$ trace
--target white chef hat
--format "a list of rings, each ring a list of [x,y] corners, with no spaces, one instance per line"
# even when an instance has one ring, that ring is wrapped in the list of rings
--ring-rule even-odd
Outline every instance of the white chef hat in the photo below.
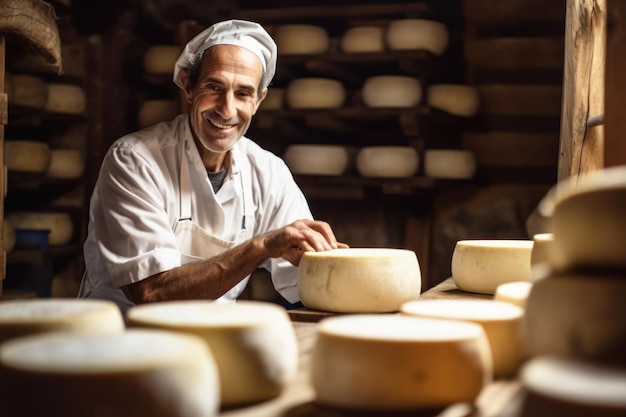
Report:
[[[200,33],[187,43],[182,53],[176,61],[173,76],[173,81],[178,87],[183,88],[182,84],[179,79],[181,69],[188,69],[201,60],[203,52],[210,47],[223,44],[243,47],[254,53],[262,63],[264,72],[261,88],[267,87],[275,74],[277,55],[277,47],[275,42],[263,27],[258,23],[242,20],[229,20],[216,23]]]

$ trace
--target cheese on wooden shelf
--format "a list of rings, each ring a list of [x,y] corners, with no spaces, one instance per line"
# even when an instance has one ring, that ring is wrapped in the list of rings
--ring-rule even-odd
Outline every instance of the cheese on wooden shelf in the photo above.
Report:
[[[8,99],[9,104],[16,105],[39,110],[44,108],[46,104],[48,96],[48,87],[43,78],[35,75],[23,74],[15,74],[7,73],[5,82]]]
[[[175,45],[153,45],[146,50],[143,59],[144,70],[150,74],[173,74],[176,61],[179,57],[182,51],[182,47]]]
[[[469,85],[455,84],[434,84],[427,87],[427,101],[429,106],[442,110],[453,115],[465,117],[472,117],[478,112],[480,104],[480,97],[477,88]]]
[[[53,113],[76,114],[84,114],[86,107],[86,96],[83,88],[77,85],[60,83],[50,83],[47,85],[48,91],[48,97],[44,109],[45,111]]]
[[[32,140],[6,140],[4,143],[4,154],[6,166],[8,171],[36,173],[44,173],[48,168],[51,158],[51,153],[49,145],[43,142]]]
[[[498,286],[494,295],[494,300],[508,302],[513,304],[519,307],[524,308],[526,304],[529,294],[533,284],[532,282],[524,281],[516,282],[505,283]]]

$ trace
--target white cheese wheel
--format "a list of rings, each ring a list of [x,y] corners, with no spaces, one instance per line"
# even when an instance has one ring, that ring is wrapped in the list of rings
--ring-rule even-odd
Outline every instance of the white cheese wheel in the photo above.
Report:
[[[384,28],[379,26],[357,26],[348,29],[343,35],[341,39],[341,48],[344,52],[351,53],[357,53],[380,52],[384,51],[385,47],[385,43]]]
[[[192,417],[217,415],[219,408],[219,383],[215,361],[205,343],[199,338],[177,332],[132,329],[114,334],[82,334],[62,332],[27,336],[3,343],[0,347],[0,362],[5,370],[0,376],[0,380],[10,381],[0,394],[3,410],[13,417],[52,416],[76,417],[93,416],[138,417]]]
[[[8,140],[4,142],[4,157],[7,168],[10,171],[37,173],[45,173],[50,163],[51,157],[51,153],[49,145],[43,142],[31,140]]]
[[[623,333],[626,328],[626,282],[623,278],[623,274],[609,275],[593,274],[561,274],[547,277],[534,282],[528,297],[523,327],[526,356],[554,355],[626,364],[626,360],[623,354],[626,350],[626,340]]]
[[[520,417],[550,417],[557,416],[580,417],[614,417],[626,415],[626,371],[623,369],[576,360],[551,356],[545,356],[538,358],[534,358],[524,365],[520,374],[520,379],[526,394],[520,409]]]
[[[301,301],[305,306],[316,310],[351,313],[373,313],[398,311],[403,303],[418,298],[421,290],[421,273],[419,263],[415,252],[403,249],[383,248],[349,248],[320,252],[305,252],[301,259],[298,270],[298,289]]]
[[[48,98],[44,110],[52,113],[75,114],[81,114],[85,113],[87,100],[83,88],[77,85],[58,83],[48,83]]]
[[[424,172],[426,176],[431,178],[454,179],[469,179],[473,177],[476,171],[477,166],[476,157],[472,151],[459,149],[427,149],[424,155]]]
[[[182,47],[175,45],[153,45],[146,50],[143,59],[144,70],[150,74],[173,74],[176,61],[179,57],[182,51]]]
[[[551,233],[540,233],[533,235],[533,249],[531,253],[531,262],[532,272],[535,279],[546,276],[552,273],[557,273],[566,269],[566,263],[558,247],[554,243],[554,234],[550,232]]]
[[[478,239],[474,240],[463,240],[457,241],[452,255],[451,270],[454,282],[458,289],[466,292],[488,294],[493,295],[500,284],[517,281],[532,281],[531,267],[530,260],[533,244],[533,240],[485,239]]]
[[[437,55],[442,55],[448,47],[449,39],[449,35],[447,27],[443,23],[426,19],[412,19],[400,19],[392,21],[387,28],[386,37],[386,43],[390,50],[425,50]]]
[[[362,177],[385,178],[407,178],[415,175],[419,167],[419,155],[416,149],[410,146],[368,146],[360,149],[356,157],[356,166],[359,173]]]
[[[45,175],[49,178],[72,179],[80,178],[84,169],[84,159],[81,152],[75,149],[51,149],[50,156],[50,163]]]
[[[284,24],[276,27],[273,32],[273,37],[277,45],[279,54],[317,54],[326,52],[330,46],[330,38],[325,28],[321,26],[305,24]]]
[[[451,84],[437,84],[428,86],[427,91],[427,102],[430,107],[437,108],[453,115],[465,117],[471,117],[477,114],[480,104],[480,97],[477,88],[469,85]]]
[[[284,105],[286,90],[283,88],[274,87],[270,87],[266,96],[260,105],[260,110],[274,110],[283,109]]]
[[[287,87],[286,95],[287,103],[291,108],[300,109],[307,108],[311,109],[332,108],[337,108],[342,106],[346,97],[346,92],[341,82],[333,79],[323,78],[299,78],[291,81]]]
[[[232,406],[261,401],[277,396],[295,377],[298,366],[298,348],[294,330],[285,309],[275,304],[257,301],[240,301],[226,304],[207,301],[174,301],[133,306],[127,313],[127,322],[130,327],[138,326],[182,331],[199,336],[207,343],[215,358],[218,366],[221,392],[221,406]]]
[[[38,298],[34,299],[10,300],[0,302],[0,343],[18,337],[38,333],[53,331],[76,332],[115,333],[124,331],[125,325],[120,311],[116,304],[110,301],[90,299],[56,298]]]
[[[525,308],[528,297],[533,284],[532,282],[524,281],[520,281],[518,282],[511,282],[498,285],[494,295],[494,300],[499,301],[508,302],[522,308]]]
[[[335,176],[344,174],[353,166],[354,154],[355,152],[347,146],[335,145],[328,145],[303,144],[288,146],[283,156],[286,163],[294,174]]]
[[[165,99],[161,100],[146,100],[141,105],[138,114],[138,124],[141,129],[163,121],[168,121],[174,119],[180,112],[178,102],[175,100],[170,100]]]
[[[10,74],[6,81],[7,99],[10,104],[39,110],[44,108],[48,99],[48,86],[42,78],[38,76],[26,74]]]
[[[402,313],[424,318],[468,321],[482,326],[489,342],[493,366],[493,373],[495,377],[511,377],[516,373],[521,363],[523,355],[523,350],[521,330],[523,309],[508,303],[491,300],[439,299],[437,300],[417,300],[405,303],[401,309]]]
[[[64,245],[68,243],[73,236],[74,231],[73,220],[69,214],[64,212],[45,212],[23,211],[9,212],[6,215],[7,220],[12,224],[15,229],[30,230],[49,230],[48,243],[52,246]]]
[[[363,100],[368,107],[377,108],[383,107],[396,108],[400,108],[413,107],[419,104],[422,98],[422,87],[420,81],[416,78],[408,76],[394,75],[380,75],[376,76],[368,77],[363,85],[361,93]]]
[[[317,402],[336,407],[374,411],[405,411],[446,406],[458,402],[473,402],[492,375],[489,346],[481,326],[468,322],[426,319],[393,314],[358,314],[326,318],[319,321],[318,334],[312,352],[310,367],[311,381],[315,391]]]

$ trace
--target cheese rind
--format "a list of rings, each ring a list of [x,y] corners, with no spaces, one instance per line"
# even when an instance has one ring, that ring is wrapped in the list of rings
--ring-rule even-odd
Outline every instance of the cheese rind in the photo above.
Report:
[[[436,55],[442,55],[448,47],[449,39],[449,33],[447,27],[443,23],[432,20],[424,19],[399,19],[393,21],[388,25],[386,33],[386,45],[392,50],[425,50],[431,52]]]
[[[356,166],[359,173],[362,177],[383,178],[406,178],[414,176],[417,172],[420,162],[419,155],[416,149],[410,146],[379,146],[367,146],[360,149],[357,154],[356,159]]]
[[[368,107],[377,108],[383,107],[394,108],[405,108],[417,106],[420,102],[422,98],[422,87],[419,79],[410,76],[394,75],[378,75],[367,78],[363,85],[361,92],[363,100]]]
[[[345,88],[341,82],[337,80],[325,78],[298,78],[291,81],[287,87],[286,94],[286,100],[290,107],[299,109],[306,108],[315,109],[328,108],[337,108],[342,106],[345,100],[346,94]]]
[[[521,308],[525,308],[528,297],[533,284],[532,282],[524,281],[517,282],[513,282],[501,284],[497,286],[494,296],[494,300],[499,301],[508,302]]]
[[[179,57],[182,51],[182,47],[175,45],[153,45],[146,50],[143,59],[144,70],[150,74],[173,74],[176,61]]]
[[[44,173],[48,168],[51,158],[51,153],[49,145],[43,142],[31,140],[6,140],[4,144],[5,163],[8,171],[26,172],[33,173]]]
[[[319,54],[327,51],[330,46],[330,38],[328,33],[324,27],[315,25],[303,24],[284,24],[276,27],[273,32],[273,37],[277,45],[279,53],[288,55],[292,54],[296,55],[301,54]]]
[[[429,86],[427,90],[427,101],[429,106],[442,110],[453,115],[465,117],[472,117],[478,112],[480,104],[480,97],[477,88],[469,85],[453,84],[435,84]]]
[[[86,109],[87,101],[85,93],[81,86],[71,84],[55,83],[49,83],[47,87],[48,89],[48,95],[44,110],[53,113],[76,114],[83,114]]]

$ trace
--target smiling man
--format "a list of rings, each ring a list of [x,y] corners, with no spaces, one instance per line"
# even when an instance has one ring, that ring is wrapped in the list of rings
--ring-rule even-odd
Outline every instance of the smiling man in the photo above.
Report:
[[[267,91],[276,69],[277,47],[268,33],[257,23],[239,20],[230,20],[217,23],[200,33],[186,45],[174,67],[174,83],[182,89],[190,110],[169,122],[163,122],[123,137],[113,143],[104,158],[90,204],[88,236],[84,246],[86,270],[78,297],[106,299],[116,302],[124,314],[132,305],[149,302],[188,299],[206,299],[224,302],[236,300],[257,268],[267,269],[271,274],[274,287],[290,304],[299,301],[297,287],[297,266],[304,251],[324,251],[348,246],[337,241],[330,225],[313,218],[306,200],[283,160],[244,136]]]

